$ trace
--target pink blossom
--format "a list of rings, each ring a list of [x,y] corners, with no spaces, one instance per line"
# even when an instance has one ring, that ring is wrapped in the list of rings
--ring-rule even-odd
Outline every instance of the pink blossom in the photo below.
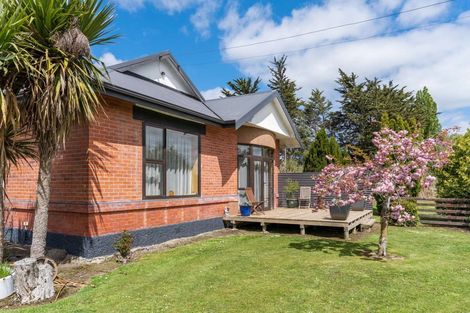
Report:
[[[409,196],[409,190],[419,182],[423,182],[424,188],[428,188],[436,178],[429,174],[429,170],[444,167],[452,150],[447,129],[435,137],[420,141],[415,134],[409,135],[407,131],[396,132],[389,129],[384,129],[374,134],[373,143],[377,149],[375,156],[369,161],[364,164],[344,167],[334,164],[327,165],[316,178],[315,192],[321,200],[320,204],[335,205],[346,205],[361,200],[369,201],[373,195],[378,195],[395,200]],[[400,204],[390,208],[390,217],[400,223],[405,222],[415,217],[408,214]],[[366,193],[367,189],[373,193]]]

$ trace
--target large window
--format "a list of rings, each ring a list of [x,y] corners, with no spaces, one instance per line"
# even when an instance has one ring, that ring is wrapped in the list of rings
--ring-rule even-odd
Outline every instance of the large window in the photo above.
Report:
[[[184,196],[193,196],[199,194],[199,136],[174,130],[160,128],[147,125],[145,126],[144,173],[145,192],[144,197],[149,198],[171,197]]]

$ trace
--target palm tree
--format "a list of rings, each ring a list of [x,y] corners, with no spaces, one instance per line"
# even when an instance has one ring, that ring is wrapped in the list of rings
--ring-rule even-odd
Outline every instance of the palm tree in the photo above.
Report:
[[[23,159],[34,158],[35,154],[33,141],[29,137],[26,128],[21,125],[20,112],[17,95],[25,86],[24,84],[25,80],[21,78],[30,60],[30,56],[27,51],[20,48],[16,43],[24,39],[27,34],[25,28],[27,17],[21,7],[15,6],[9,1],[1,0],[0,5],[0,115],[0,262],[3,262],[4,248],[4,219],[6,192],[6,182],[11,164],[16,165]]]
[[[260,77],[256,78],[253,82],[251,77],[245,78],[241,77],[228,82],[227,81],[227,85],[233,90],[228,90],[224,88],[222,90],[222,94],[227,97],[239,95],[243,95],[248,94],[255,93],[260,90],[259,89],[261,81]]]
[[[32,64],[34,70],[28,74],[29,89],[24,91],[25,103],[24,114],[38,147],[39,167],[36,209],[34,219],[31,257],[42,257],[45,253],[50,193],[51,167],[53,158],[61,147],[70,131],[75,125],[90,122],[101,107],[99,96],[102,85],[104,64],[91,54],[91,46],[109,43],[118,36],[110,33],[110,26],[114,19],[114,5],[103,4],[101,0],[16,0],[31,17],[28,27],[30,35],[26,45],[36,61]]]

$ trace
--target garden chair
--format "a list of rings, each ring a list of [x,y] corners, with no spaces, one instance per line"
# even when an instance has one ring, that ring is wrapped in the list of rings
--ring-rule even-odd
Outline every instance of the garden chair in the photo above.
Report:
[[[311,205],[311,187],[309,187],[303,186],[305,187],[300,187],[299,204],[299,208],[302,209],[309,209]]]
[[[259,202],[258,200],[257,202],[251,187],[247,187],[245,190],[247,199],[250,204],[251,204],[252,208],[252,214],[255,213],[265,214],[263,210],[263,207],[264,201]]]

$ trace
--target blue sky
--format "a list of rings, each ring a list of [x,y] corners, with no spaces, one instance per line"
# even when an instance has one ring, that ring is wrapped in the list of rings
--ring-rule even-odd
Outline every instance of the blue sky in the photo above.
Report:
[[[112,45],[94,48],[94,53],[110,64],[147,55],[164,50],[170,50],[199,89],[209,98],[218,96],[220,89],[231,79],[242,76],[260,76],[265,83],[269,78],[267,66],[274,55],[288,51],[288,74],[297,81],[301,88],[300,95],[305,98],[313,87],[322,89],[331,100],[335,100],[337,96],[334,90],[338,67],[363,77],[378,77],[385,80],[389,79],[412,90],[428,87],[438,103],[442,122],[446,127],[457,125],[463,128],[469,127],[470,113],[470,56],[470,0],[455,0],[388,18],[267,43],[228,49],[235,46],[251,44],[391,14],[434,4],[444,0],[375,0],[279,1],[191,0],[111,0],[117,6],[116,31],[122,36]]]

